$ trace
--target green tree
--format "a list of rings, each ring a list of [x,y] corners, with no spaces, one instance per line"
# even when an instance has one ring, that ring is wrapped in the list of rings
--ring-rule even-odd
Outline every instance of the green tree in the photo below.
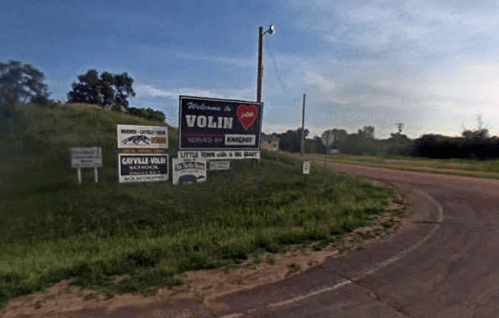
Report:
[[[280,139],[279,144],[279,149],[282,150],[292,152],[300,152],[301,146],[301,144],[302,128],[298,128],[297,130],[288,130],[286,133],[279,135]],[[309,129],[305,129],[304,134],[305,139],[309,133]]]
[[[4,108],[8,106],[12,108],[14,104],[38,101],[48,101],[49,94],[47,90],[47,85],[43,83],[44,77],[44,73],[29,64],[25,64],[18,61],[11,60],[7,63],[0,63],[0,103]]]
[[[95,70],[88,70],[87,73],[78,76],[78,82],[72,83],[72,89],[68,94],[68,103],[85,103],[96,104],[109,109],[120,111],[126,111],[129,107],[128,98],[135,97],[135,93],[132,87],[134,81],[126,72],[121,74],[112,74],[108,72],[103,72],[99,77],[99,73]]]

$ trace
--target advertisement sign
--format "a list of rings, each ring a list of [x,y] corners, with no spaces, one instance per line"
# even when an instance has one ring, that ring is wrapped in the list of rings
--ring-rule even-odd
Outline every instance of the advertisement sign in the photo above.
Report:
[[[71,164],[72,168],[85,168],[98,167],[102,167],[102,151],[100,147],[92,147],[88,148],[70,148],[71,156]]]
[[[179,149],[218,150],[258,150],[260,143],[260,136],[262,120],[263,104],[250,101],[242,101],[195,97],[180,96],[179,121]]]
[[[155,148],[168,149],[168,127],[162,126],[150,126],[128,125],[117,125],[118,148]]]
[[[304,175],[309,174],[310,174],[310,161],[304,161],[303,164],[303,173]]]
[[[184,159],[191,159],[202,158],[210,160],[213,159],[260,159],[260,151],[178,151],[178,157]]]
[[[206,173],[206,159],[185,159],[173,158],[172,161],[172,180],[173,184],[186,183],[202,182],[206,181],[207,176]]]
[[[230,167],[230,161],[210,161],[209,164],[209,169],[210,171],[217,170],[228,170]]]
[[[168,180],[168,168],[169,162],[167,154],[119,154],[119,183],[128,182],[137,182],[160,181],[164,181]]]

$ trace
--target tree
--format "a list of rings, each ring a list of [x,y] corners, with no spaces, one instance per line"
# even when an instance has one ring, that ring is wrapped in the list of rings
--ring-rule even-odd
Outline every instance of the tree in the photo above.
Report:
[[[298,128],[297,130],[288,130],[286,133],[279,135],[280,139],[279,144],[279,149],[282,150],[292,152],[300,152],[301,146],[301,142],[302,128]],[[305,129],[304,134],[305,139],[310,131],[307,129]]]
[[[390,133],[391,137],[388,139],[391,141],[398,141],[402,140],[406,141],[410,139],[406,136],[407,135],[402,134],[402,132],[404,125],[403,123],[398,123],[397,126],[398,132],[394,133]]]
[[[7,63],[0,63],[0,104],[3,110],[8,107],[12,108],[14,104],[38,101],[48,101],[49,94],[47,90],[47,85],[43,83],[44,77],[44,73],[29,64],[25,64],[18,61],[11,60]]]
[[[134,81],[126,72],[121,74],[112,74],[108,72],[103,72],[100,76],[96,70],[88,70],[87,73],[78,76],[78,82],[72,83],[72,89],[68,94],[68,103],[85,103],[96,104],[112,110],[125,111],[129,108],[128,98],[133,97],[136,95],[132,87]]]
[[[373,126],[367,125],[369,126],[364,126],[362,130],[360,128],[358,131],[358,135],[367,138],[374,139],[374,132],[375,128]]]

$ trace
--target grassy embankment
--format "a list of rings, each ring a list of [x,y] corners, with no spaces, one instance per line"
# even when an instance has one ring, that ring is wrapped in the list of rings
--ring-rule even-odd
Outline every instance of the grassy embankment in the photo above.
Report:
[[[302,176],[300,162],[285,155],[265,154],[257,168],[247,161],[234,161],[231,170],[210,173],[206,183],[174,186],[169,182],[118,184],[117,165],[116,124],[160,124],[114,112],[107,112],[91,107],[64,105],[45,107],[34,105],[21,105],[11,132],[0,137],[0,303],[4,305],[10,299],[44,289],[52,283],[67,279],[80,286],[96,288],[111,296],[115,293],[153,291],[160,286],[170,286],[183,283],[176,275],[189,270],[212,268],[240,263],[262,252],[283,252],[288,244],[326,243],[341,239],[342,234],[372,222],[372,216],[383,211],[394,192],[314,166],[307,180]],[[104,168],[99,169],[99,184],[94,184],[91,169],[83,170],[83,185],[77,186],[75,170],[70,167],[69,148],[99,146],[103,148]],[[176,131],[170,128],[170,156],[175,155],[177,140]],[[115,283],[117,277],[125,278]]]
[[[468,159],[428,159],[405,157],[377,157],[340,154],[340,155],[329,156],[325,157],[327,161],[332,162],[352,164],[367,166],[386,168],[409,171],[434,173],[455,175],[495,179],[499,179],[499,160],[490,160],[484,161]],[[324,155],[311,155],[314,157],[324,159]]]

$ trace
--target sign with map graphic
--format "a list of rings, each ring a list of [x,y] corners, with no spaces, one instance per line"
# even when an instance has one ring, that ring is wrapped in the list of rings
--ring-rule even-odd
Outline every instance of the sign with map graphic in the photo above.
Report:
[[[260,145],[260,136],[262,120],[263,103],[250,101],[230,100],[198,97],[180,96],[179,121],[179,149],[184,150],[258,150]]]
[[[202,182],[206,181],[207,176],[206,167],[206,159],[187,159],[174,158],[172,161],[172,184],[187,183],[193,183]]]
[[[117,125],[117,133],[118,141],[117,139],[118,148],[155,149],[168,149],[168,127],[164,126],[151,126],[129,125]]]

